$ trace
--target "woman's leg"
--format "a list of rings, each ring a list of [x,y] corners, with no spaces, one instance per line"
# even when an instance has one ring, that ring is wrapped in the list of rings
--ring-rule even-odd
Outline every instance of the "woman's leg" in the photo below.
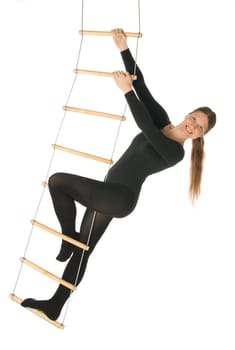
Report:
[[[135,203],[133,195],[127,188],[97,181],[74,175],[64,174],[55,174],[50,180],[50,188],[56,213],[61,224],[63,230],[69,229],[74,230],[74,222],[76,215],[76,211],[74,208],[74,200],[78,201],[89,208],[85,213],[81,224],[80,233],[78,238],[82,242],[89,245],[90,249],[86,252],[80,248],[73,249],[73,254],[64,271],[62,278],[71,283],[77,285],[81,282],[85,271],[88,259],[113,217],[123,217],[129,214],[133,210]],[[43,311],[49,318],[53,320],[57,319],[66,301],[71,294],[71,290],[60,284],[53,297],[48,300],[25,299],[21,306],[33,308]],[[99,207],[103,212],[97,211]]]
[[[62,233],[76,239],[81,239],[75,230],[76,212],[75,200],[86,207],[108,216],[122,217],[128,214],[131,210],[133,206],[133,194],[125,187],[107,183],[75,175],[62,173],[57,173],[50,177],[49,182],[49,188],[56,214],[61,226]],[[64,241],[63,241],[59,255],[57,256],[57,260],[64,261],[71,255],[74,246]]]
[[[112,217],[101,214],[92,210],[87,210],[84,216],[81,226],[79,239],[84,243],[88,244],[90,248],[88,251],[84,251],[80,248],[76,248],[64,271],[62,278],[63,279],[77,286],[81,281],[84,275],[88,259],[105,230],[112,219]],[[54,295],[48,300],[44,300],[26,299],[22,302],[21,306],[33,308],[43,311],[50,319],[54,320],[58,318],[63,307],[65,303],[71,294],[71,290],[67,288],[62,285],[59,285]],[[92,226],[92,231],[90,236],[90,230]]]

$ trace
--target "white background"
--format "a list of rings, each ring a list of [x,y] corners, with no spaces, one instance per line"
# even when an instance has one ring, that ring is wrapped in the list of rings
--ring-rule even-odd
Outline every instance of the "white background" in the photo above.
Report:
[[[234,2],[230,0],[179,0],[141,1],[141,29],[144,37],[139,41],[138,62],[153,94],[168,112],[173,123],[177,124],[190,110],[206,104],[216,111],[218,120],[216,127],[206,137],[206,156],[201,197],[193,209],[188,198],[188,187],[190,143],[186,143],[186,156],[184,161],[175,167],[149,178],[144,185],[136,211],[126,218],[113,221],[90,260],[86,276],[76,292],[72,296],[65,322],[65,329],[61,331],[17,305],[7,297],[13,290],[20,266],[18,258],[23,255],[31,229],[30,221],[34,216],[42,192],[41,183],[45,178],[52,154],[51,145],[55,140],[64,113],[62,107],[66,102],[73,80],[80,41],[81,15],[81,1],[67,0],[34,1],[18,0],[14,9],[4,15],[9,19],[1,29],[3,41],[1,72],[2,105],[1,126],[1,215],[2,221],[1,278],[1,342],[7,350],[16,347],[26,350],[48,348],[108,349],[213,350],[235,350],[235,289],[234,272],[235,266],[234,191],[234,44]],[[60,137],[60,144],[109,158],[118,122],[68,113]],[[84,29],[108,30],[120,26],[129,31],[138,31],[137,1],[104,1],[86,0],[84,10]],[[122,94],[110,78],[80,77],[71,100],[72,105],[118,114],[122,114],[125,104]],[[80,68],[108,71],[124,69],[119,54],[110,37],[84,37]],[[29,259],[60,276],[65,265],[54,260],[61,242],[41,230],[35,228],[27,253]],[[25,265],[18,281],[16,293],[19,297],[50,298],[57,284]],[[74,172],[102,179],[108,170],[106,165],[57,152],[51,170]],[[138,130],[127,110],[127,120],[122,126],[117,149],[114,156],[116,161]],[[45,191],[37,219],[47,225],[59,229],[48,193]],[[130,47],[135,54],[136,39],[129,39]],[[78,206],[78,224],[84,209]]]

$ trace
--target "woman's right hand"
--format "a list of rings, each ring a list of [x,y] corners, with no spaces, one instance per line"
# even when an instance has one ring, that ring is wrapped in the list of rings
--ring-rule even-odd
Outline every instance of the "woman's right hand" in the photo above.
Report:
[[[127,40],[127,38],[123,29],[117,28],[118,29],[114,29],[111,31],[113,38],[114,42],[120,51],[124,51],[124,50],[128,49]]]
[[[127,72],[119,71],[115,71],[117,72],[113,72],[113,77],[117,85],[124,93],[125,94],[131,91],[132,89],[132,80],[131,75]]]

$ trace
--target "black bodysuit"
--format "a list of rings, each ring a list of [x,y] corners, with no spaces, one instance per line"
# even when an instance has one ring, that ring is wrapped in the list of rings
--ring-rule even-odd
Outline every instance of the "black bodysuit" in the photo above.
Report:
[[[76,175],[61,173],[56,173],[49,178],[49,188],[55,211],[63,233],[89,245],[89,252],[84,252],[79,248],[75,248],[66,242],[62,242],[62,247],[57,259],[64,262],[73,254],[68,263],[63,274],[62,278],[74,284],[78,285],[84,274],[88,258],[113,217],[123,217],[130,214],[136,206],[142,185],[148,176],[175,165],[184,158],[184,151],[183,146],[167,137],[159,130],[170,123],[169,117],[163,108],[153,98],[145,84],[142,73],[135,62],[128,48],[121,53],[126,69],[130,74],[136,73],[138,79],[132,83],[135,91],[130,91],[125,95],[128,105],[137,124],[141,131],[134,139],[128,148],[118,161],[112,166],[103,182]],[[27,298],[21,305],[42,310],[52,319],[56,319],[71,292],[65,287],[60,285],[51,299],[42,301]],[[76,214],[76,201],[83,205],[87,208],[82,221],[79,234],[75,230]],[[93,230],[90,235],[91,225]]]
[[[159,130],[170,123],[169,119],[165,111],[153,98],[145,85],[142,73],[137,66],[136,72],[138,79],[132,83],[139,98],[139,100],[133,91],[127,93],[125,96],[133,116],[137,124],[142,132],[136,136],[128,149],[110,170],[107,178],[107,182],[111,182],[124,184],[131,189],[137,198],[143,183],[148,176],[172,166],[181,161],[184,156],[184,149],[180,144],[168,138]],[[122,51],[122,57],[127,71],[133,75],[135,63],[129,50]]]

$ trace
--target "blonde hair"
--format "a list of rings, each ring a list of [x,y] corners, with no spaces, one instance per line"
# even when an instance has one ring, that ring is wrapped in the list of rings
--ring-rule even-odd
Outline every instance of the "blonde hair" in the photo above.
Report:
[[[190,182],[189,191],[190,197],[193,203],[199,197],[201,189],[201,184],[203,168],[203,162],[205,157],[204,146],[204,139],[205,138],[202,137],[192,140],[191,159],[190,178]],[[208,127],[206,131],[206,133],[212,128],[215,126],[216,122],[216,114],[208,107],[199,107],[192,112],[200,111],[206,114],[208,119]]]

